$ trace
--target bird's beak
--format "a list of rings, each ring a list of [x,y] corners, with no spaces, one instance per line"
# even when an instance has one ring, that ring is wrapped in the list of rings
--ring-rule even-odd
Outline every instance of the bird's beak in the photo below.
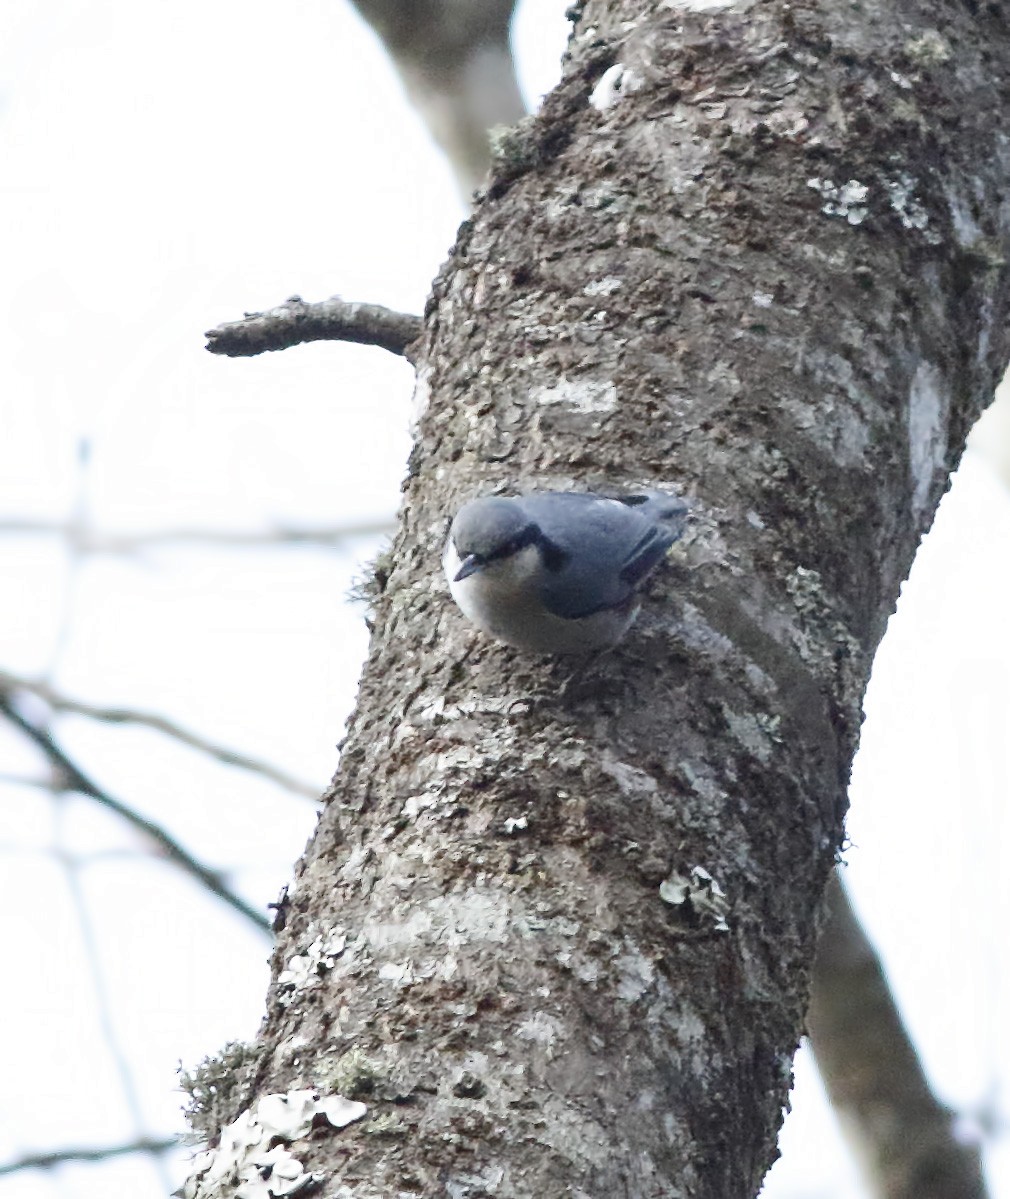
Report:
[[[458,570],[453,579],[454,582],[459,582],[480,570],[483,564],[479,557],[474,554],[470,554],[461,560]]]

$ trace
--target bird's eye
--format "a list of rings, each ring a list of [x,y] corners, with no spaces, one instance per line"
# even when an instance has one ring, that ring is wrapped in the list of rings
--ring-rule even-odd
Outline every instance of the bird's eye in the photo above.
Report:
[[[509,556],[518,553],[529,546],[534,543],[534,538],[530,530],[525,530],[509,541],[505,549],[504,553]]]

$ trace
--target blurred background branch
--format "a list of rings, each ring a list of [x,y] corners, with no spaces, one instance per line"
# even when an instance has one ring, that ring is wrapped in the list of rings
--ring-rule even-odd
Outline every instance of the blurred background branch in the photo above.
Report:
[[[498,125],[513,125],[526,113],[513,62],[509,29],[516,0],[352,0],[353,4],[379,36],[399,74],[408,97],[424,121],[431,136],[450,161],[462,201],[468,205],[473,192],[482,183],[489,164],[488,130]]]
[[[935,1098],[892,995],[881,962],[857,918],[837,869],[826,890],[826,913],[813,974],[807,1031],[826,1090],[855,1155],[864,1168],[874,1199],[987,1199],[978,1145],[957,1139],[954,1113]]]
[[[257,774],[291,792],[313,800],[319,800],[320,788],[296,778],[270,763],[225,747],[189,730],[158,714],[123,708],[101,707],[70,698],[43,681],[26,679],[0,669],[0,693],[23,691],[34,696],[56,711],[68,712],[110,724],[136,724],[155,730],[223,764]]]
[[[93,1163],[134,1154],[161,1155],[178,1148],[178,1138],[144,1138],[114,1146],[85,1146],[23,1155],[6,1163],[0,1163],[0,1176],[13,1174],[30,1170],[47,1170],[72,1163]]]
[[[191,545],[228,549],[266,548],[299,545],[327,548],[337,547],[354,538],[391,534],[394,525],[388,520],[349,522],[329,527],[278,525],[262,530],[234,530],[203,528],[183,528],[143,531],[136,533],[102,533],[83,523],[32,519],[0,518],[0,534],[57,537],[69,548],[81,553],[130,555],[152,549]]]
[[[8,692],[0,690],[0,713],[40,749],[56,773],[56,787],[61,790],[71,790],[91,798],[121,818],[136,831],[152,842],[157,851],[185,873],[267,935],[272,931],[270,921],[228,886],[219,873],[199,861],[163,827],[142,815],[135,809],[116,799],[86,776],[62,749],[47,730],[34,724],[22,715]]]

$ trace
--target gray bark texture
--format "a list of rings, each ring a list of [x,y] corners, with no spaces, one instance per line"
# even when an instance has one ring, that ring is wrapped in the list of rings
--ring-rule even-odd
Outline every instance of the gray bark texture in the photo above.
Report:
[[[233,1114],[266,1095],[310,1089],[355,1100],[287,1136],[291,1154],[331,1197],[494,1196],[504,1199],[742,1199],[755,1195],[771,1162],[804,1016],[822,892],[842,840],[848,776],[870,662],[916,548],[978,411],[990,400],[1007,358],[1008,33],[1005,6],[918,0],[852,5],[774,0],[688,5],[588,0],[577,17],[562,84],[504,146],[489,186],[436,281],[417,355],[419,420],[390,571],[383,570],[371,649],[329,801],[285,905],[258,1065]],[[448,516],[463,500],[494,489],[643,487],[670,487],[691,498],[694,525],[624,644],[583,672],[497,647],[471,630],[450,602],[438,563]]]

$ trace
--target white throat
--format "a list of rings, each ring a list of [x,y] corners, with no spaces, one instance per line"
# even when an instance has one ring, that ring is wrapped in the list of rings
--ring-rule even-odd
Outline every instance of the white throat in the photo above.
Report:
[[[455,581],[462,562],[451,540],[446,548],[443,560],[452,596],[466,616],[480,627],[492,632],[517,609],[528,610],[540,607],[539,586],[542,577],[543,567],[539,549],[533,544],[506,558],[493,561],[461,580]]]
[[[586,618],[568,620],[545,609],[540,589],[545,570],[539,548],[532,545],[505,559],[492,562],[458,582],[455,578],[462,561],[450,540],[443,555],[443,563],[453,598],[466,617],[477,627],[497,640],[524,650],[544,654],[582,653],[616,642],[634,618],[635,608],[629,607],[620,611],[606,610]]]

